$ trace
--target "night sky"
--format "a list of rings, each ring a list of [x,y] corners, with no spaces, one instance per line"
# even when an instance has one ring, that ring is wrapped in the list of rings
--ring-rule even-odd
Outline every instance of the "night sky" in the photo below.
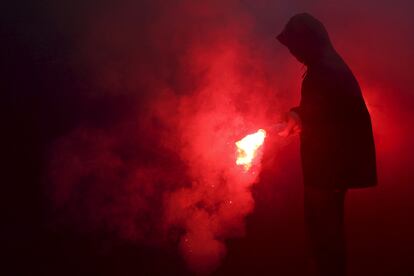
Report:
[[[192,275],[196,273],[212,273],[216,275],[304,275],[306,257],[303,212],[303,189],[297,136],[287,139],[268,135],[261,164],[256,164],[253,175],[247,176],[233,168],[234,142],[249,133],[273,124],[281,113],[298,104],[302,77],[305,70],[275,38],[292,15],[306,10],[325,24],[335,47],[353,71],[361,86],[372,120],[376,145],[379,183],[377,187],[349,191],[346,204],[346,222],[349,275],[414,275],[414,166],[414,129],[414,86],[412,71],[414,67],[413,4],[406,0],[382,1],[367,0],[338,2],[325,0],[307,1],[292,0],[196,1],[25,1],[2,3],[0,8],[2,118],[3,176],[1,198],[2,275]]]

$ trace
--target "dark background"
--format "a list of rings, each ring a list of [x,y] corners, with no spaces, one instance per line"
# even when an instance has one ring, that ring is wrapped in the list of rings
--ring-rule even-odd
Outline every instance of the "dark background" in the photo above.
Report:
[[[28,1],[2,3],[0,36],[2,111],[2,136],[3,176],[1,198],[2,221],[1,232],[3,258],[2,275],[176,275],[189,273],[174,244],[153,245],[125,240],[100,229],[79,229],[71,223],[59,223],[49,193],[48,164],[55,141],[68,134],[80,125],[106,129],[127,117],[134,108],[145,114],[145,107],[152,95],[147,93],[134,93],[132,87],[128,93],[111,93],[115,88],[107,84],[99,85],[94,74],[100,63],[85,58],[85,33],[93,33],[95,15],[115,10],[122,15],[122,5],[103,1]],[[393,1],[389,3],[374,1],[348,1],[343,4],[335,4],[328,1],[230,1],[224,5],[214,1],[212,9],[220,11],[222,6],[224,16],[231,21],[232,14],[246,13],[253,18],[254,26],[251,31],[257,39],[267,46],[263,59],[277,65],[268,65],[278,74],[287,74],[280,88],[283,92],[280,96],[286,107],[297,102],[301,69],[282,47],[277,46],[274,37],[289,17],[296,12],[309,11],[325,23],[339,51],[354,71],[362,86],[372,117],[378,154],[379,186],[373,189],[350,191],[347,201],[347,227],[350,275],[413,275],[414,250],[413,195],[413,161],[412,137],[414,88],[412,77],[414,39],[411,32],[414,24],[411,14],[414,6],[407,1]],[[273,160],[271,146],[265,154],[261,180],[253,189],[256,204],[255,211],[247,219],[247,230],[244,237],[227,241],[228,253],[216,275],[302,275],[305,262],[305,240],[303,230],[302,192],[297,141],[293,141],[277,152],[284,158]],[[181,1],[143,1],[132,4],[136,9],[124,11],[135,20],[132,29],[141,53],[140,57],[149,67],[160,60],[152,57],[151,27],[160,11],[164,13]],[[191,91],[192,82],[178,73],[167,75],[172,86]],[[165,55],[173,58],[168,62],[163,61],[172,72],[183,71],[174,60],[178,50],[174,49]],[[171,24],[181,24],[181,19],[171,17]],[[121,48],[125,56],[130,52],[123,46],[113,46]],[[117,60],[118,53],[112,53],[111,60]],[[208,26],[214,22],[203,21],[202,26]],[[131,65],[125,74],[134,69]]]

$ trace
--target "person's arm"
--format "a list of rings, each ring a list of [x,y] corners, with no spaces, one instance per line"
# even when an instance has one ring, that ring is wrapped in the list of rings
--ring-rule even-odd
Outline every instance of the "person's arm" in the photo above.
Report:
[[[310,81],[307,85],[307,91],[301,95],[301,102],[299,106],[291,108],[283,118],[287,126],[278,134],[284,137],[300,132],[301,125],[313,126],[318,128],[323,127],[333,127],[337,128],[354,121],[352,117],[360,117],[359,113],[364,109],[361,106],[362,99],[358,92],[359,88],[357,83],[351,83],[353,79],[345,79],[340,75],[334,74],[326,72],[314,72]]]

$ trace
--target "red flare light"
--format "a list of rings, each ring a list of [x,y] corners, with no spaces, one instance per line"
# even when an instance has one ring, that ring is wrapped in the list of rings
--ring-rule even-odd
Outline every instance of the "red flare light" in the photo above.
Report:
[[[242,166],[246,172],[250,169],[257,154],[257,150],[263,145],[266,135],[266,131],[263,129],[259,129],[256,133],[250,134],[235,143],[237,149],[237,153],[236,164]]]

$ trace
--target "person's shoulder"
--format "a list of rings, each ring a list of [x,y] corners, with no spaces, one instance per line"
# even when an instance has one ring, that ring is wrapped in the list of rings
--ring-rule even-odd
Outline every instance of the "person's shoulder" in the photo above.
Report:
[[[321,82],[325,83],[326,87],[334,88],[338,91],[345,91],[354,95],[360,95],[360,90],[359,85],[352,71],[339,55],[336,57],[325,59],[319,63],[315,73],[315,79]]]
[[[314,76],[319,79],[323,79],[327,81],[336,82],[338,81],[341,82],[350,78],[353,78],[353,74],[347,65],[340,56],[334,56],[327,58],[323,59],[315,66],[314,70]]]
[[[318,72],[330,75],[339,75],[348,73],[348,67],[340,56],[334,55],[336,56],[331,56],[327,58],[322,59],[318,64],[317,66],[317,70]]]

